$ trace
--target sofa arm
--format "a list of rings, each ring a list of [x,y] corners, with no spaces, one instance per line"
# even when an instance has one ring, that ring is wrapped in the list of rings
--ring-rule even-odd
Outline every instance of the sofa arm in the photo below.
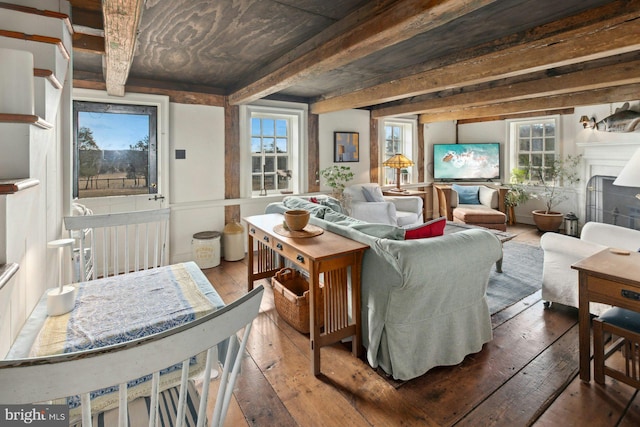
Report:
[[[385,200],[392,202],[395,206],[396,211],[410,212],[420,214],[418,213],[422,213],[423,205],[423,201],[421,197],[413,196],[403,196],[401,197],[385,196]]]
[[[359,220],[372,223],[379,223],[393,225],[397,225],[396,213],[396,209],[394,204],[390,202],[351,202],[351,211],[350,216]]]
[[[640,248],[640,231],[610,224],[594,222],[588,222],[583,227],[581,233],[581,240],[591,242],[609,247],[619,248],[637,252]]]

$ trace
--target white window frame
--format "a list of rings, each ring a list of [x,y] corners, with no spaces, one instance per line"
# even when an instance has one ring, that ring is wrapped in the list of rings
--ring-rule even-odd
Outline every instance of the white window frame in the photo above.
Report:
[[[382,120],[379,133],[379,147],[383,147],[380,151],[379,167],[383,171],[380,178],[382,185],[395,185],[396,174],[396,170],[388,168],[382,165],[390,156],[398,153],[386,153],[386,126],[401,126],[403,131],[402,142],[399,153],[404,154],[408,158],[414,162],[414,166],[409,168],[408,173],[407,182],[402,182],[402,184],[408,183],[409,184],[416,183],[417,171],[417,159],[414,158],[417,152],[417,117],[413,118],[387,118]]]
[[[560,157],[560,137],[561,133],[560,122],[561,124],[560,116],[556,115],[552,116],[546,116],[528,119],[526,120],[507,120],[509,155],[508,171],[506,171],[507,179],[511,179],[511,170],[518,167],[518,158],[520,153],[519,146],[519,136],[517,130],[519,125],[528,125],[542,123],[553,123],[555,128],[554,154],[556,159]],[[541,153],[549,152],[551,151],[541,151]]]
[[[163,200],[170,201],[169,186],[169,149],[170,145],[169,132],[169,119],[170,103],[169,96],[132,93],[126,93],[123,97],[109,96],[106,92],[88,89],[74,88],[72,94],[73,101],[86,101],[103,103],[156,106],[157,110],[157,165],[158,187],[156,195],[161,204]],[[127,200],[128,209],[133,210],[138,208],[143,209],[149,209],[146,205],[149,199],[149,194],[141,194],[143,195],[112,196],[82,199],[83,203],[91,203],[91,199],[101,204],[108,203],[115,204],[114,199]],[[75,179],[72,171],[71,180]]]
[[[303,160],[307,158],[307,116],[308,106],[304,104],[272,101],[262,101],[256,104],[240,106],[240,129],[241,153],[241,164],[244,165],[240,178],[241,192],[241,197],[250,198],[262,197],[259,191],[253,191],[252,186],[251,118],[255,115],[260,117],[281,118],[290,119],[290,152],[289,163],[292,169],[292,177],[290,183],[290,189],[295,194],[301,193],[303,189],[307,187],[307,173],[308,167]],[[279,191],[269,191],[266,196],[282,195]]]

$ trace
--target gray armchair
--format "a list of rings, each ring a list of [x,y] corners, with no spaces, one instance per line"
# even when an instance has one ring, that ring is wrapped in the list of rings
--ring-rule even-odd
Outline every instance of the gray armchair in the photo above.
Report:
[[[383,196],[379,184],[369,183],[367,184],[356,184],[345,188],[344,193],[345,198],[349,207],[351,217],[364,221],[374,223],[382,223],[404,227],[423,223],[423,202],[422,198],[413,196],[403,196],[397,197],[387,196]]]

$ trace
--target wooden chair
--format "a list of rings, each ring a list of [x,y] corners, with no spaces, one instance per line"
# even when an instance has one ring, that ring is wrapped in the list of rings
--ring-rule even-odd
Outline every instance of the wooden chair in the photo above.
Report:
[[[610,309],[600,316],[593,319],[594,351],[594,380],[601,385],[605,384],[605,375],[609,376],[636,388],[640,388],[640,313],[617,307]],[[606,360],[621,347],[625,362],[624,372],[606,365]],[[605,332],[609,332],[614,338],[609,346],[605,346]]]
[[[5,404],[31,404],[80,394],[82,405],[82,425],[88,427],[93,424],[89,392],[119,384],[119,396],[118,417],[120,426],[127,426],[128,409],[135,401],[128,404],[126,382],[152,373],[150,405],[137,405],[147,411],[150,427],[156,426],[156,420],[160,417],[159,404],[162,398],[159,388],[159,371],[182,362],[182,377],[178,393],[178,402],[175,415],[178,421],[175,425],[184,425],[187,396],[190,392],[188,376],[190,361],[194,355],[207,351],[207,359],[203,378],[207,379],[211,376],[212,364],[217,363],[215,347],[222,341],[229,339],[229,348],[219,380],[218,394],[209,425],[216,426],[223,425],[243,356],[253,320],[258,313],[264,289],[261,285],[241,298],[219,310],[186,324],[167,331],[124,343],[102,348],[48,357],[0,361],[0,403]],[[197,427],[206,423],[206,408],[210,381],[205,379],[199,401],[197,416]],[[235,334],[244,328],[238,349],[233,348],[239,343]],[[159,425],[169,425],[167,419],[159,419]]]
[[[63,219],[66,228],[77,242],[74,251],[74,255],[76,268],[75,281],[83,281],[162,266],[166,263],[166,246],[169,229],[170,208],[151,210],[98,215],[70,216]]]

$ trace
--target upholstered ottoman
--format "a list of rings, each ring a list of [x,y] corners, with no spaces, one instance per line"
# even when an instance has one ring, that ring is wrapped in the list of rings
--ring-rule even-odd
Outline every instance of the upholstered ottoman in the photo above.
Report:
[[[460,204],[454,208],[452,213],[453,217],[453,221],[470,225],[480,226],[488,228],[495,229],[502,231],[506,231],[506,215],[502,212],[498,210],[489,208],[483,205],[476,205]]]

